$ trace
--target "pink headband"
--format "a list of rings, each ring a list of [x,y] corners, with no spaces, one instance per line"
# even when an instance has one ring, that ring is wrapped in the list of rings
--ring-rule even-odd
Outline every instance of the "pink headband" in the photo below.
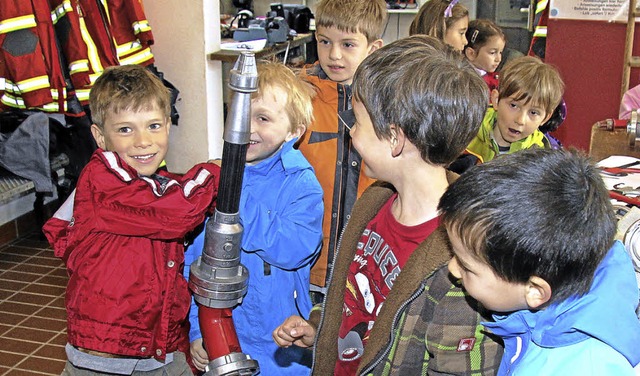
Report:
[[[445,10],[444,13],[444,17],[447,18],[452,17],[452,10],[454,6],[458,3],[458,0],[452,0]]]

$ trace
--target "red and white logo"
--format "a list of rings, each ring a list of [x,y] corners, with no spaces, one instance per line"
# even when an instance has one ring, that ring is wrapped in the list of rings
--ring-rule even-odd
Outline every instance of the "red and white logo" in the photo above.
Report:
[[[474,346],[476,339],[474,338],[464,338],[460,340],[457,348],[457,352],[467,352],[472,350]]]

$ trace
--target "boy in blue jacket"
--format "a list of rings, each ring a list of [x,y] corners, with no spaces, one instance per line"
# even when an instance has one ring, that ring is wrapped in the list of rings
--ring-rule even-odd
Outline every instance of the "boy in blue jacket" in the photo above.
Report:
[[[258,90],[251,98],[251,134],[242,184],[239,213],[244,230],[241,245],[241,262],[249,271],[248,291],[241,304],[233,310],[233,319],[242,351],[258,361],[262,375],[300,375],[310,372],[306,363],[306,350],[299,348],[279,349],[272,339],[271,332],[285,318],[293,314],[308,316],[311,309],[310,290],[310,269],[319,254],[322,236],[323,192],[311,166],[304,157],[293,145],[311,123],[313,110],[312,105],[313,89],[282,64],[265,62],[258,65]],[[197,317],[198,309],[194,301],[190,315],[191,329],[190,333],[191,353],[196,367],[203,371],[209,360],[203,345]],[[190,266],[200,255],[204,246],[204,231],[186,251],[184,275],[188,278]]]
[[[467,292],[495,314],[495,322],[485,323],[486,328],[504,339],[505,349],[498,375],[634,375],[634,368],[640,361],[640,324],[634,312],[638,304],[638,291],[632,263],[622,244],[614,240],[616,222],[606,189],[595,166],[576,151],[531,149],[498,159],[469,170],[451,185],[440,201],[439,208],[452,245],[454,256],[449,264],[450,271],[463,285]]]

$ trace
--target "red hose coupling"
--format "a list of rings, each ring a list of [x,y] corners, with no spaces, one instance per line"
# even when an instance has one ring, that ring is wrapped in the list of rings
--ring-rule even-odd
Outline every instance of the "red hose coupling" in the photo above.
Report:
[[[210,359],[215,359],[235,352],[240,353],[242,352],[232,319],[232,309],[228,308],[220,309],[199,305],[199,322],[203,338],[203,342]]]

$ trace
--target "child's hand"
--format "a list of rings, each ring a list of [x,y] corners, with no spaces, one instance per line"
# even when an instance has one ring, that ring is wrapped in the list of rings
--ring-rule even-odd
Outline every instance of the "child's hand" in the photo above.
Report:
[[[192,357],[193,362],[197,369],[201,371],[204,371],[209,362],[208,358],[208,354],[203,346],[203,342],[202,337],[191,342],[190,347],[190,353]]]
[[[278,327],[272,332],[272,336],[277,345],[284,348],[294,345],[306,348],[313,345],[316,334],[316,328],[300,316],[290,316]]]

